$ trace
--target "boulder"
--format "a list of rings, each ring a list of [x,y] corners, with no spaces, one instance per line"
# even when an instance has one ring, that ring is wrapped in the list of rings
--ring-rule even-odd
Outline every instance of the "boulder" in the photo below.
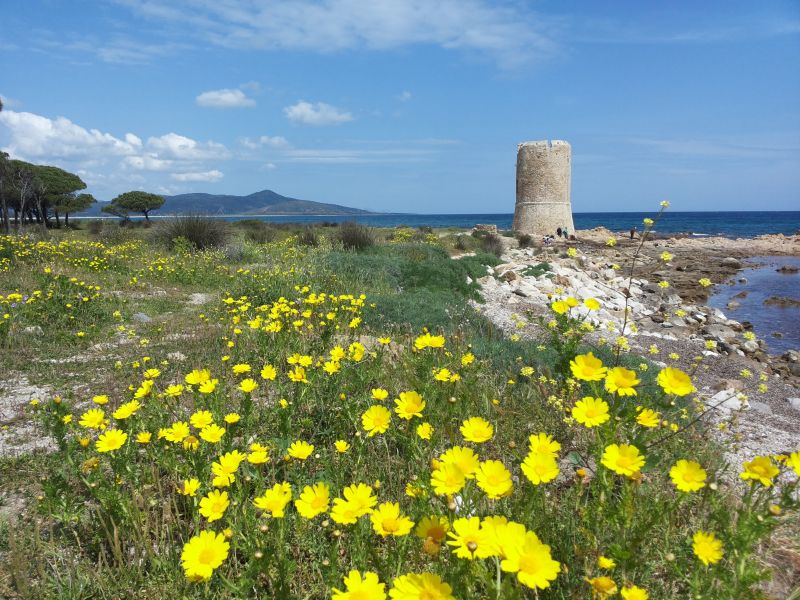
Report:
[[[725,325],[717,324],[710,325],[707,325],[703,327],[702,331],[706,336],[727,342],[733,341],[736,337],[736,333],[732,328]]]
[[[721,266],[729,268],[739,269],[743,266],[741,261],[733,257],[727,257],[722,259],[720,263]]]
[[[137,312],[132,315],[132,319],[137,322],[142,323],[148,323],[152,321],[152,318],[147,315],[146,314],[141,312]]]
[[[786,399],[787,404],[788,403],[789,407],[796,411],[800,412],[800,397],[791,397]]]
[[[738,397],[736,391],[732,389],[726,389],[718,392],[705,403],[707,407],[716,409],[724,412],[728,412],[744,410],[749,410],[750,407],[748,401]]]

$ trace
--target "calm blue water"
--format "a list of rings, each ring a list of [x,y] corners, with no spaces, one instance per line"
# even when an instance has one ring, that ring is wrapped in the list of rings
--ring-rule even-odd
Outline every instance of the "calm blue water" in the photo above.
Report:
[[[732,319],[752,322],[755,334],[767,342],[769,354],[779,354],[790,349],[800,349],[800,307],[778,307],[763,303],[771,296],[785,297],[800,301],[800,273],[784,274],[775,270],[785,265],[800,267],[800,257],[754,257],[746,260],[751,266],[739,272],[725,284],[716,286],[714,293],[709,299],[708,305],[722,310],[726,316]],[[738,307],[728,308],[728,303],[732,300],[738,303]],[[774,332],[782,333],[783,337],[772,336]],[[739,282],[740,279],[746,279],[746,283]]]
[[[722,235],[728,237],[750,237],[771,233],[790,235],[800,232],[800,211],[765,212],[672,212],[667,211],[656,225],[655,230],[662,233],[689,233],[713,235]],[[359,216],[297,216],[221,217],[226,220],[233,221],[250,218],[279,223],[302,223],[354,221],[375,227],[395,227],[400,225],[417,226],[470,228],[478,223],[496,224],[499,229],[511,229],[513,214],[383,214]],[[602,226],[614,231],[626,231],[635,226],[642,230],[642,219],[652,217],[653,213],[613,212],[599,213],[573,213],[576,229],[589,229]]]

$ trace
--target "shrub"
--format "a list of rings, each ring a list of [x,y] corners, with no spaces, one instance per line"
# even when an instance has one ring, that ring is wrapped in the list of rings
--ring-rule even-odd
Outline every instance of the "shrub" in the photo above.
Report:
[[[313,247],[317,247],[319,244],[319,237],[316,232],[314,228],[310,226],[307,226],[302,229],[298,235],[298,243],[302,246]]]
[[[374,237],[370,229],[363,225],[352,222],[346,222],[340,225],[337,238],[346,250],[350,250],[361,251],[374,245],[375,241]]]
[[[155,239],[170,249],[174,248],[176,238],[184,238],[197,250],[205,250],[224,246],[229,237],[229,227],[227,223],[221,220],[201,215],[181,215],[159,223],[154,232]]]
[[[499,236],[495,234],[489,234],[482,236],[481,245],[484,251],[499,257],[503,254],[505,247]]]
[[[88,221],[87,228],[90,234],[95,235],[99,235],[103,231],[104,227],[104,221],[99,219],[93,220]]]
[[[523,233],[524,234],[519,234],[517,238],[520,248],[528,248],[533,246],[533,239],[531,235]]]
[[[244,233],[245,239],[258,244],[264,244],[269,243],[275,240],[277,233],[276,229],[270,224],[266,222],[253,219],[238,222],[237,226],[244,229]]]

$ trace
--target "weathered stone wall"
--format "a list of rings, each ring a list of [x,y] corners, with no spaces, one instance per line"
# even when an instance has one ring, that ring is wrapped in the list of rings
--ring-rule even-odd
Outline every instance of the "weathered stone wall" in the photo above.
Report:
[[[558,228],[567,229],[570,234],[574,233],[574,229],[570,199],[571,175],[571,148],[569,143],[559,140],[524,142],[518,146],[515,214],[513,228],[516,232],[537,235],[555,234]]]

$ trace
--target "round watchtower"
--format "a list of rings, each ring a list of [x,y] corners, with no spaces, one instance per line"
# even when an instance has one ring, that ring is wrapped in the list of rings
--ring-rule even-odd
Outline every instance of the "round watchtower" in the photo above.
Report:
[[[516,188],[516,201],[513,228],[515,232],[536,235],[555,235],[559,228],[573,235],[574,229],[570,199],[571,177],[571,145],[565,141],[557,140],[528,141],[518,145]]]

